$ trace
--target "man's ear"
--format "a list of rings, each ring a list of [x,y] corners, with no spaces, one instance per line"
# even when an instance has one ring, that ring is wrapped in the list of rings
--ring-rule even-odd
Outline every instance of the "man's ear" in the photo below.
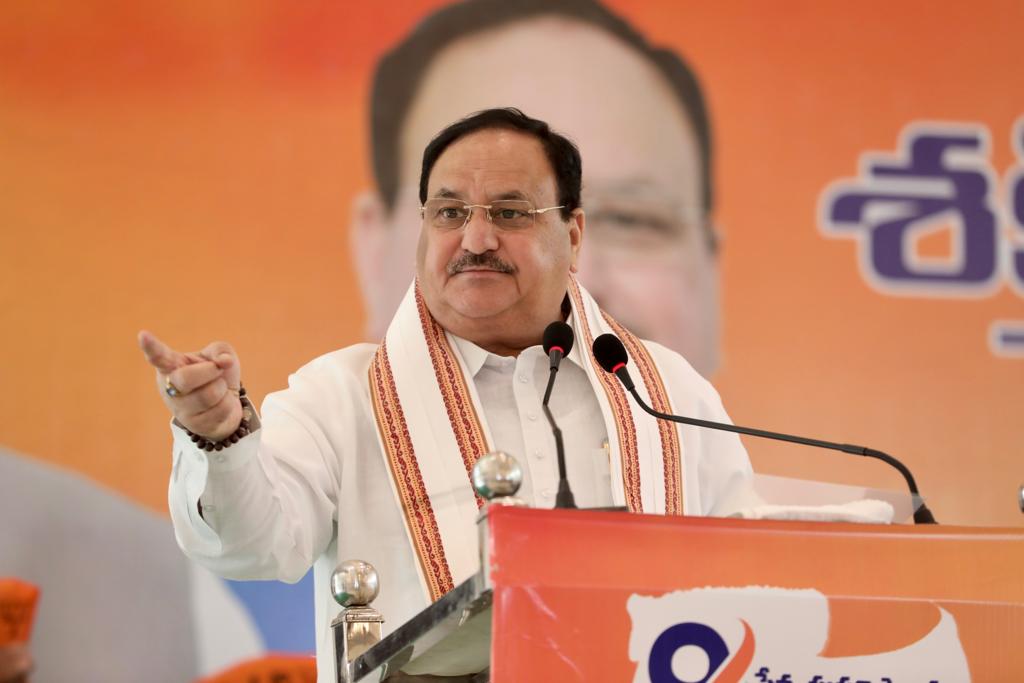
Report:
[[[574,273],[578,272],[579,267],[580,251],[582,245],[585,228],[585,215],[582,208],[577,208],[571,214],[568,225],[569,231],[570,246],[572,250],[572,257],[570,265],[570,271]]]

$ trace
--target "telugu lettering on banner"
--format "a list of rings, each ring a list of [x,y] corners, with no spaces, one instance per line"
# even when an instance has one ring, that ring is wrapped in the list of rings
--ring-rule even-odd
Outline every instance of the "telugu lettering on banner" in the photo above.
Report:
[[[881,293],[895,296],[941,298],[988,298],[1007,287],[1024,299],[1024,117],[1014,125],[1010,140],[1017,162],[1001,176],[991,163],[992,135],[987,127],[980,124],[913,122],[902,129],[895,152],[868,151],[860,155],[858,177],[839,180],[826,187],[819,200],[818,225],[827,237],[856,239],[861,273],[870,286]],[[1024,320],[994,320],[988,331],[989,348],[997,355],[1024,356]],[[950,246],[947,253],[939,256],[923,254],[920,242],[940,232],[948,232]]]

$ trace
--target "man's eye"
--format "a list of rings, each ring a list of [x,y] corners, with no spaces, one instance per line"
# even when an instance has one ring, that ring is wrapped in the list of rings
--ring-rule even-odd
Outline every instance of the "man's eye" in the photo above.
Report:
[[[459,209],[452,207],[443,207],[439,210],[438,215],[442,218],[448,220],[454,220],[459,218],[461,213]]]
[[[506,208],[499,211],[499,217],[505,220],[511,220],[524,217],[526,214],[519,210]]]

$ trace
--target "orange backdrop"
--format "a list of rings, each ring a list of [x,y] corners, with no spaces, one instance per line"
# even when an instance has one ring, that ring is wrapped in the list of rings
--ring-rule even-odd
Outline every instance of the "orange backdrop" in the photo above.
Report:
[[[155,509],[164,510],[169,444],[165,413],[134,340],[137,329],[150,328],[178,347],[196,348],[215,338],[231,339],[241,354],[247,386],[255,397],[284,386],[287,374],[315,355],[361,340],[364,314],[347,250],[350,200],[369,185],[366,100],[375,60],[439,0],[386,3],[218,3],[197,5],[97,0],[90,3],[16,3],[0,9],[0,409],[0,444],[82,473]],[[984,340],[991,320],[1024,318],[1021,295],[1002,285],[993,295],[974,299],[893,297],[874,292],[859,274],[853,241],[826,239],[815,224],[818,198],[828,183],[856,175],[860,153],[895,150],[900,129],[916,120],[974,122],[991,131],[991,165],[1000,178],[1014,163],[1011,127],[1024,113],[1024,77],[1017,67],[1024,6],[1011,0],[951,5],[922,2],[780,3],[609,2],[652,40],[685,53],[705,85],[715,129],[719,224],[723,227],[724,355],[715,382],[736,422],[865,444],[893,452],[911,465],[939,520],[971,524],[1021,525],[1014,494],[1024,478],[1019,430],[1024,360],[992,356]],[[877,465],[795,447],[747,442],[757,470],[899,489],[900,478]]]

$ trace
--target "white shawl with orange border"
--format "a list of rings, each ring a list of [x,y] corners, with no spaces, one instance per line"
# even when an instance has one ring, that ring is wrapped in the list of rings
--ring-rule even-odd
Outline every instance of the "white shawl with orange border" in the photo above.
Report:
[[[482,502],[474,493],[468,476],[476,460],[490,449],[492,441],[474,384],[451,336],[430,316],[416,283],[412,284],[369,368],[369,382],[379,437],[397,501],[403,511],[414,555],[418,558],[423,587],[429,599],[434,601],[477,570],[479,563],[475,542],[475,521]],[[592,297],[571,277],[569,291],[576,344],[583,344],[583,356],[592,361],[584,368],[600,404],[609,437],[613,501],[635,512],[678,514],[689,512],[683,494],[681,444],[676,426],[652,418],[632,404],[617,378],[601,370],[589,350],[595,337],[611,331],[624,342],[638,377],[637,390],[656,410],[672,413],[667,390],[653,359],[643,343],[600,309]]]

